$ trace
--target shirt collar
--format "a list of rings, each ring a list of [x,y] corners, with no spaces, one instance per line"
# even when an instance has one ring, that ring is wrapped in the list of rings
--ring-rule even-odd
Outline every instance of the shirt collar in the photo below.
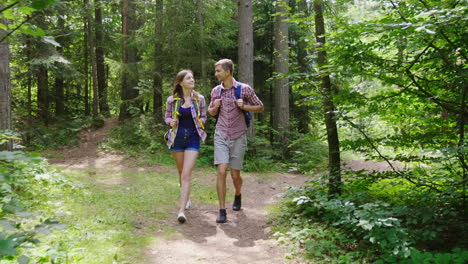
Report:
[[[229,88],[225,88],[222,81],[222,84],[221,82],[222,89],[227,90],[237,87],[237,82],[233,77],[233,82],[231,87]]]

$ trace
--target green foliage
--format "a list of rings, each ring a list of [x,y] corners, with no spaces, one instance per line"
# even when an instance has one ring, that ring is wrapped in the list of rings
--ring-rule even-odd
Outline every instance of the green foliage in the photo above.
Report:
[[[51,233],[53,229],[62,229],[65,227],[53,217],[56,209],[52,204],[47,203],[49,190],[58,186],[65,190],[73,187],[61,174],[49,169],[47,163],[36,154],[29,154],[21,152],[10,152],[4,151],[0,153],[0,208],[0,259],[13,261],[15,260],[19,263],[27,263],[31,260],[36,261],[40,259],[37,254],[37,246],[41,244],[39,239]],[[54,257],[48,256],[52,260]]]
[[[141,115],[140,117],[129,119],[122,122],[117,126],[111,129],[108,134],[106,141],[102,143],[101,148],[108,151],[122,152],[129,156],[137,157],[138,161],[147,164],[161,163],[168,164],[172,164],[172,157],[167,149],[164,138],[164,134],[167,130],[167,125],[156,124],[154,117]]]
[[[95,127],[95,122],[102,123],[102,121],[94,121],[90,118],[78,119],[61,120],[47,126],[38,121],[31,124],[17,122],[16,126],[20,131],[21,141],[26,147],[37,150],[42,150],[53,149],[62,146],[76,145],[79,140],[79,131],[92,127]]]
[[[433,192],[429,189],[417,188],[407,182],[398,179],[392,180],[385,179],[380,181],[374,174],[374,181],[366,181],[366,177],[372,179],[369,175],[359,174],[349,175],[354,179],[348,178],[344,195],[336,198],[330,198],[326,192],[325,181],[313,181],[309,187],[292,189],[285,195],[290,200],[281,207],[281,213],[274,213],[275,221],[281,226],[285,226],[288,231],[282,232],[280,236],[293,243],[301,242],[301,248],[314,259],[318,257],[330,257],[329,261],[338,261],[337,258],[323,252],[341,250],[351,253],[351,248],[356,251],[354,257],[367,259],[371,261],[381,260],[385,263],[419,263],[415,260],[427,259],[433,261],[444,258],[453,261],[439,263],[454,263],[463,257],[466,251],[461,250],[451,253],[447,253],[451,248],[466,247],[466,240],[463,236],[464,230],[464,221],[455,197],[450,198]],[[324,224],[332,231],[325,237],[319,236],[307,228],[299,232],[294,229],[307,226]],[[335,242],[330,244],[331,237],[338,237],[342,233],[344,237],[343,242]],[[446,253],[434,251],[434,249],[446,251]]]
[[[325,144],[324,144],[315,137],[311,135],[300,135],[296,139],[292,141],[289,147],[289,151],[291,152],[291,156],[289,160],[290,164],[289,167],[295,171],[297,170],[302,173],[310,173],[318,168],[325,167],[324,162],[327,158],[327,153],[328,149]]]

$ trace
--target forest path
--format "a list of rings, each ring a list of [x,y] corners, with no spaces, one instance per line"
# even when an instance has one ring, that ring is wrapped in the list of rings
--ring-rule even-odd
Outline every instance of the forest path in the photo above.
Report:
[[[186,224],[179,224],[176,219],[177,208],[173,208],[171,214],[165,219],[160,220],[162,228],[154,233],[155,241],[144,250],[147,261],[143,264],[188,264],[193,263],[216,264],[220,263],[231,264],[243,263],[266,264],[277,264],[284,263],[293,264],[301,262],[285,259],[286,251],[272,236],[269,225],[266,221],[267,207],[280,200],[280,195],[290,186],[303,186],[308,177],[300,174],[276,173],[263,174],[249,173],[243,173],[244,182],[243,191],[243,205],[242,210],[236,212],[231,209],[232,197],[232,182],[228,179],[228,194],[226,198],[228,209],[228,222],[224,224],[215,224],[218,208],[216,204],[209,204],[193,203],[192,208],[186,211],[187,220]],[[60,149],[49,154],[49,163],[68,169],[101,169],[105,170],[128,169],[135,169],[136,165],[133,160],[117,153],[111,154],[99,149],[99,145],[105,138],[107,131],[118,123],[118,119],[107,119],[103,127],[97,130],[85,130],[80,133],[82,143],[74,147]],[[215,174],[213,170],[208,174],[206,169],[195,169],[193,177],[197,179],[200,183],[209,187],[215,188]],[[149,170],[158,173],[172,173],[176,181],[176,172],[175,168],[163,166],[154,166],[146,168],[138,167],[137,170]],[[116,179],[115,186],[123,183]],[[107,188],[112,188],[112,184],[108,184]]]
[[[231,180],[228,180],[228,194],[226,198],[228,209],[228,222],[224,224],[215,223],[218,209],[216,204],[205,204],[195,203],[186,213],[188,220],[185,224],[179,224],[176,220],[177,208],[173,208],[172,213],[165,219],[160,219],[162,228],[154,233],[154,242],[145,249],[146,264],[177,264],[182,263],[227,264],[246,263],[260,264],[301,263],[294,260],[286,260],[287,250],[280,246],[272,236],[269,224],[266,221],[267,207],[279,201],[281,194],[290,186],[303,186],[309,177],[301,174],[279,173],[260,174],[250,173],[243,173],[244,182],[243,193],[243,207],[241,211],[236,212],[230,209],[232,198]],[[117,153],[111,154],[101,150],[97,147],[105,138],[107,131],[118,123],[118,119],[107,119],[103,127],[97,130],[86,130],[81,132],[82,141],[80,145],[70,148],[64,148],[52,153],[51,163],[67,169],[136,169],[135,161]],[[349,161],[346,166],[353,170],[366,169],[385,170],[388,165],[384,163],[357,161]],[[215,173],[200,169],[195,169],[193,177],[208,187],[215,188]],[[176,168],[161,166],[153,166],[146,168],[138,167],[139,170],[149,170],[158,173],[168,173],[173,174],[176,181]],[[121,184],[117,178],[115,184]],[[168,235],[167,230],[173,231]]]

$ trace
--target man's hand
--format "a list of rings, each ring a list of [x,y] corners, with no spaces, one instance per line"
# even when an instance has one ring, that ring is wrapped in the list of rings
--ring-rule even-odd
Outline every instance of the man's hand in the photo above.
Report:
[[[221,106],[222,102],[222,100],[220,99],[215,99],[214,104],[215,107],[218,108]]]
[[[236,100],[235,101],[235,102],[240,109],[244,110],[244,108],[243,99],[238,99]]]

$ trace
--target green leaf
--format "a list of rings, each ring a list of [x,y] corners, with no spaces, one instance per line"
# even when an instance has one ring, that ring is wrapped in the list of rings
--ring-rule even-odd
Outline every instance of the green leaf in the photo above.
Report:
[[[0,29],[5,30],[9,29],[8,28],[7,26],[2,23],[0,23]]]
[[[14,248],[17,246],[15,242],[14,240],[13,242],[13,237],[10,236],[9,238],[3,239],[0,240],[0,256],[4,256],[13,255],[13,256],[18,254],[17,250]]]
[[[47,6],[52,4],[55,3],[55,0],[35,0],[31,5],[31,7],[38,10],[46,8]]]

